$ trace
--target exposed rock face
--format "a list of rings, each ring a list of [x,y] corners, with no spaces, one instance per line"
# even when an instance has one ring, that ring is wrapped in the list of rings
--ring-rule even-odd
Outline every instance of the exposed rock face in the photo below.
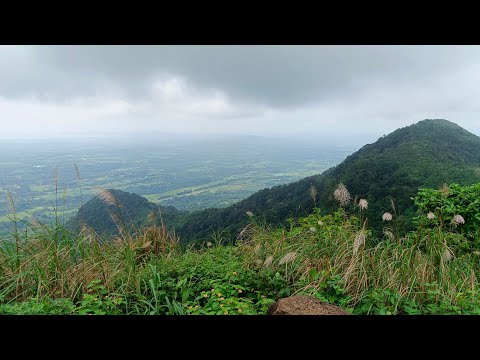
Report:
[[[303,295],[298,295],[282,299],[270,305],[268,311],[268,315],[352,315],[340,307],[331,304],[325,303],[315,298]]]

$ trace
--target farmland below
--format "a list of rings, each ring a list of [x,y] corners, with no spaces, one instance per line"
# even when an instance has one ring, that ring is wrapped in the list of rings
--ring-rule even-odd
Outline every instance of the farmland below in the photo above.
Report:
[[[10,191],[15,207],[17,220],[24,221],[35,219],[48,225],[57,215],[62,223],[75,214],[79,207],[97,193],[99,188],[116,188],[142,195],[151,202],[163,205],[172,205],[181,210],[191,211],[214,207],[225,207],[247,197],[261,189],[287,183],[319,173],[339,163],[359,146],[354,143],[338,146],[324,140],[310,141],[276,139],[251,136],[219,137],[191,137],[159,136],[158,139],[131,138],[127,140],[103,138],[85,140],[2,142],[0,148],[0,235],[9,234],[12,228],[12,209],[8,195]]]

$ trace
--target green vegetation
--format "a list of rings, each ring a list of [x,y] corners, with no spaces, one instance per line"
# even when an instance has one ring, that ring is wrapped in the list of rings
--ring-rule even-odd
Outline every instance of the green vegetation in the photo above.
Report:
[[[335,210],[338,204],[333,195],[333,191],[340,182],[346,185],[353,197],[368,199],[371,204],[365,212],[370,228],[379,233],[382,233],[382,214],[391,209],[392,200],[398,217],[397,223],[401,232],[414,229],[413,220],[416,210],[412,200],[418,188],[425,187],[437,188],[443,184],[455,182],[464,185],[480,182],[480,138],[446,120],[424,120],[383,137],[373,144],[366,145],[358,151],[348,157],[340,164],[318,175],[308,177],[293,183],[262,190],[239,202],[223,209],[208,209],[192,213],[177,231],[184,240],[205,239],[215,231],[221,231],[233,237],[249,222],[244,212],[250,211],[269,224],[288,226],[288,219],[301,217],[311,213],[316,205],[324,210],[331,211]],[[313,185],[316,192],[315,200],[310,193]],[[346,210],[353,211],[353,202]]]
[[[180,222],[185,213],[179,211],[175,208],[170,206],[168,207],[160,206],[149,202],[144,198],[138,195],[114,189],[104,189],[100,191],[99,195],[91,199],[83,205],[76,215],[68,221],[66,227],[74,232],[79,232],[85,224],[104,238],[120,234],[124,231],[130,232],[135,231],[153,221],[158,223],[173,224]]]
[[[288,229],[265,226],[252,215],[234,245],[218,233],[207,242],[188,245],[181,244],[173,233],[155,223],[134,232],[125,231],[114,241],[106,241],[87,226],[76,238],[60,226],[31,225],[28,234],[16,233],[13,241],[2,241],[0,248],[0,314],[9,314],[265,314],[271,302],[295,294],[309,294],[327,302],[341,306],[354,314],[480,314],[480,292],[477,275],[480,269],[480,250],[476,242],[469,239],[470,232],[465,230],[471,215],[463,214],[466,222],[451,226],[443,225],[424,213],[430,204],[417,215],[418,228],[400,237],[394,226],[399,215],[393,214],[391,221],[385,221],[382,236],[368,228],[365,213],[370,205],[363,202],[351,213],[342,208],[330,213],[315,208],[313,213],[294,222]],[[453,198],[467,210],[469,200],[480,185],[465,188],[451,183],[449,192],[441,192],[446,204]],[[433,205],[438,199],[427,194],[438,194],[433,190],[421,189],[417,195],[417,202],[424,205],[429,198]]]
[[[462,234],[479,245],[480,237],[480,184],[476,184],[469,186],[461,186],[458,184],[452,184],[448,186],[445,184],[441,189],[437,190],[428,188],[421,189],[413,200],[421,213],[426,214],[431,213],[432,220],[428,221],[430,226],[437,226],[457,229]],[[421,216],[415,219],[417,224],[423,224],[425,227],[425,216]],[[461,226],[455,218],[458,214],[465,223]]]
[[[290,184],[276,186],[259,191],[245,199],[223,208],[213,208],[189,213],[177,212],[172,208],[165,209],[166,216],[170,215],[168,223],[180,238],[182,242],[204,241],[217,232],[230,239],[235,239],[239,233],[248,223],[247,211],[253,212],[264,223],[276,226],[289,227],[289,219],[295,219],[311,214],[316,205],[326,211],[334,211],[339,206],[332,192],[340,182],[345,184],[355,199],[366,198],[371,204],[363,215],[368,218],[369,228],[379,234],[383,232],[382,215],[387,210],[397,214],[395,230],[401,234],[414,229],[414,219],[416,208],[413,199],[418,188],[425,187],[437,188],[446,182],[454,182],[464,185],[472,184],[480,181],[480,138],[445,120],[424,120],[414,125],[397,130],[349,156],[341,164],[322,173]],[[91,215],[86,223],[97,231],[114,234],[117,230],[101,202],[95,201],[90,203],[87,210],[79,210]],[[199,197],[207,191],[214,195],[217,190],[224,189],[221,180],[205,186],[192,187],[182,193],[171,191],[167,196]],[[143,199],[136,208],[136,202],[128,201],[125,204],[130,214],[139,214],[133,224],[138,227],[142,226],[142,221],[146,218],[144,208],[152,209],[156,206]],[[352,202],[345,207],[346,211],[355,211],[356,203]],[[477,203],[471,203],[471,207],[476,209]],[[72,221],[78,223],[78,217]],[[472,231],[470,224],[467,231]]]
[[[72,221],[65,222],[64,214],[72,211],[62,203],[61,188],[55,180],[55,193],[42,195],[56,203],[49,216],[55,220],[49,225],[28,222],[27,209],[17,207],[9,192],[12,211],[7,217],[13,232],[0,242],[0,314],[265,314],[272,301],[295,294],[307,294],[344,308],[354,314],[480,314],[478,278],[480,261],[480,138],[445,120],[426,120],[394,132],[352,154],[343,163],[324,172],[287,185],[273,186],[225,208],[209,209],[188,213],[169,206],[159,206],[138,195],[118,190],[100,189],[97,196],[84,203]],[[184,199],[246,189],[233,182],[199,176],[193,183],[150,193],[150,200],[160,193]],[[176,182],[178,173],[171,171],[166,177]],[[240,173],[249,174],[238,164],[231,167]],[[32,191],[44,191],[39,183]],[[225,205],[232,199],[220,198]],[[198,175],[194,168],[186,173]],[[147,186],[149,181],[138,183]]]

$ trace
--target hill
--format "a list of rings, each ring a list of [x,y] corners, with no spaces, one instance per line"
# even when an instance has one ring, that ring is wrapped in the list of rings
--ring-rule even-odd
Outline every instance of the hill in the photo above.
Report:
[[[273,225],[287,225],[287,218],[296,218],[311,213],[315,204],[323,213],[332,211],[339,206],[332,194],[341,181],[346,185],[352,197],[367,199],[369,206],[365,213],[371,228],[381,232],[382,226],[381,216],[386,211],[392,212],[391,199],[395,205],[395,210],[399,215],[399,222],[405,230],[412,228],[411,221],[414,214],[414,208],[412,198],[420,187],[438,187],[445,183],[456,182],[465,185],[480,181],[480,138],[448,120],[435,119],[421,121],[413,125],[399,129],[371,144],[366,145],[348,157],[340,164],[319,175],[308,177],[296,182],[259,191],[246,199],[226,208],[220,209],[209,209],[192,213],[178,230],[183,239],[190,240],[207,237],[214,231],[222,230],[227,234],[234,236],[248,223],[247,211],[251,211],[258,221],[264,221]],[[310,195],[310,189],[313,185],[317,193],[315,201]]]
[[[82,225],[87,225],[100,235],[107,236],[118,234],[118,228],[123,226],[132,229],[139,228],[145,225],[148,219],[160,223],[160,216],[169,229],[173,229],[172,224],[181,220],[185,213],[178,210],[171,206],[166,207],[157,205],[150,202],[146,199],[136,194],[114,189],[109,189],[102,191],[83,205],[78,212],[67,224],[67,228],[75,232],[79,231]]]

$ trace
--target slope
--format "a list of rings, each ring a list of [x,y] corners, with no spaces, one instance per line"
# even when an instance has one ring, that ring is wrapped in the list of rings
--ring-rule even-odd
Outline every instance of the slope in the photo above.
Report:
[[[365,213],[371,228],[380,232],[382,228],[381,215],[386,211],[392,212],[391,200],[393,200],[398,217],[398,224],[406,230],[411,228],[411,219],[415,210],[411,199],[420,187],[438,187],[445,183],[457,182],[465,185],[480,181],[480,138],[448,120],[435,119],[421,121],[413,125],[399,129],[371,144],[366,145],[345,159],[341,164],[326,171],[322,174],[309,177],[293,183],[262,190],[244,200],[229,207],[221,209],[209,209],[192,213],[187,217],[184,225],[177,230],[184,240],[202,239],[211,235],[213,231],[222,231],[227,236],[235,236],[249,222],[246,212],[250,211],[254,214],[256,221],[262,221],[274,225],[287,225],[287,219],[311,213],[314,207],[313,198],[309,195],[310,187],[314,186],[317,192],[316,205],[325,213],[339,207],[332,194],[340,181],[346,185],[352,197],[368,199],[369,206]],[[353,211],[351,206],[346,210]]]

